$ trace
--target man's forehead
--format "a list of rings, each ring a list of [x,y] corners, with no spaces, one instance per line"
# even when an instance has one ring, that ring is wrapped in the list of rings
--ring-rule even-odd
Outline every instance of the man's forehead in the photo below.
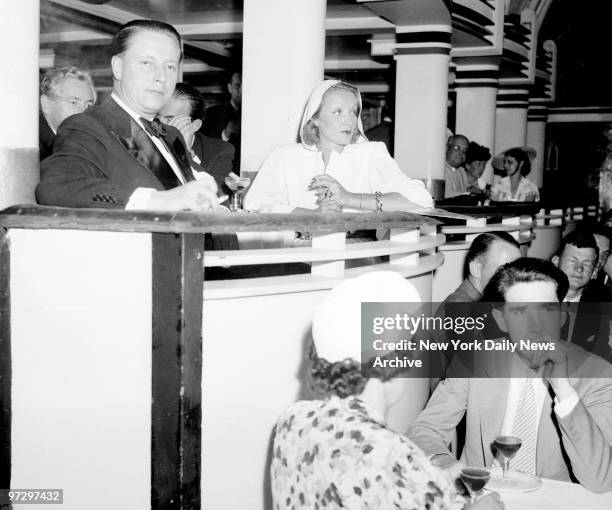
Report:
[[[465,147],[469,146],[469,142],[462,136],[457,136],[450,139],[449,145],[459,145]]]
[[[126,51],[136,51],[140,53],[155,52],[162,50],[170,54],[176,53],[176,60],[180,55],[180,49],[178,41],[173,35],[168,32],[148,29],[144,28],[140,28],[129,38]]]
[[[564,248],[560,258],[570,257],[570,256],[583,258],[584,259],[593,259],[593,260],[597,258],[596,252],[594,248],[588,247],[579,248],[572,244],[567,244]]]
[[[60,87],[61,94],[68,97],[74,97],[80,99],[92,99],[94,94],[92,88],[88,82],[84,80],[81,80],[75,77],[68,77]]]
[[[558,302],[558,297],[556,291],[556,283],[549,281],[533,281],[529,282],[519,282],[512,285],[506,290],[504,297],[506,303],[544,302]]]

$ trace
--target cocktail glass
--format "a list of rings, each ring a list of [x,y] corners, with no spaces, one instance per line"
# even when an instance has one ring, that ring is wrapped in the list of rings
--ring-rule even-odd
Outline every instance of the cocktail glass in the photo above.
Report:
[[[249,185],[251,184],[251,179],[247,177],[240,177],[232,172],[227,176],[225,178],[225,183],[232,193],[230,199],[230,210],[233,212],[240,210],[242,206],[241,203],[241,196]]]
[[[507,474],[509,469],[510,459],[513,458],[520,448],[522,444],[522,440],[520,438],[513,436],[498,436],[494,438],[494,444],[496,448],[501,454],[503,457],[503,477],[502,475],[503,482],[508,482]]]
[[[477,495],[490,479],[490,473],[487,469],[475,467],[465,467],[461,469],[460,478],[468,490],[471,503],[474,503]]]

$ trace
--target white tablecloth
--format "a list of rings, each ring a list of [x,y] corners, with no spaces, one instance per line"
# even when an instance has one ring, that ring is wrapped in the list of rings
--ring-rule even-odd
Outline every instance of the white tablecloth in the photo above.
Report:
[[[499,493],[508,510],[612,510],[612,492],[597,494],[591,492],[579,485],[570,483],[547,479],[542,479],[543,483],[539,490],[523,493]]]

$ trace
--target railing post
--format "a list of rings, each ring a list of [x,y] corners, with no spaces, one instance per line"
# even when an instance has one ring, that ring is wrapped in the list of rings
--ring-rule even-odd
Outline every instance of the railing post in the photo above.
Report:
[[[151,509],[199,510],[201,506],[201,442],[202,402],[201,384],[202,380],[202,321],[204,268],[203,264],[204,234],[163,234],[152,234],[152,350],[152,394]]]

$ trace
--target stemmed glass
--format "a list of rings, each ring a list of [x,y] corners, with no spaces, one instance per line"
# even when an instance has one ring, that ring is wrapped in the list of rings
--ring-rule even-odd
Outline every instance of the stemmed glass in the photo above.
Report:
[[[470,497],[470,502],[474,503],[476,499],[476,495],[486,484],[490,478],[490,472],[484,468],[472,467],[465,467],[461,469],[460,478],[468,490]]]
[[[502,454],[504,462],[503,463],[503,482],[507,483],[508,481],[507,475],[509,468],[510,459],[513,458],[520,448],[522,444],[522,440],[520,438],[513,436],[498,436],[494,438],[494,444],[497,450]]]
[[[230,205],[230,211],[235,212],[241,209],[241,196],[244,192],[251,182],[251,179],[247,177],[240,177],[232,172],[227,176],[225,178],[225,183],[232,193],[231,192]]]

